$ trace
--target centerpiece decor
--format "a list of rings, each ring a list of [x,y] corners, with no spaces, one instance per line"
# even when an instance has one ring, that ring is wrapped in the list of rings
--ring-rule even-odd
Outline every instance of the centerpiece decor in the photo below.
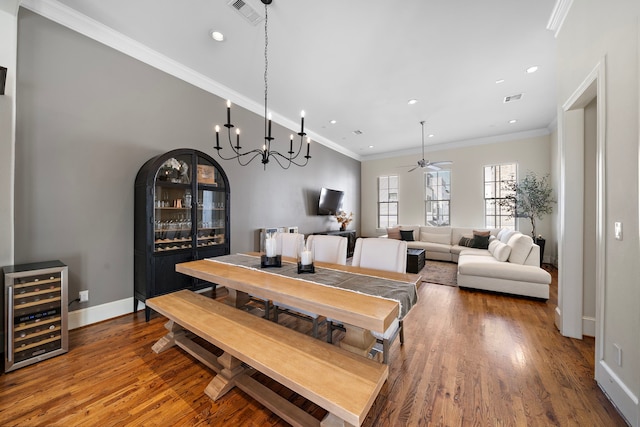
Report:
[[[306,273],[315,273],[315,270],[313,262],[314,257],[311,248],[307,246],[303,241],[297,249],[297,270],[299,274]]]
[[[281,256],[278,249],[278,232],[266,232],[265,234],[264,243],[261,248],[261,268],[278,267],[282,266]]]
[[[350,222],[353,220],[353,212],[351,212],[347,215],[345,211],[341,211],[337,213],[336,212],[335,217],[337,221],[340,225],[340,231],[345,231]]]

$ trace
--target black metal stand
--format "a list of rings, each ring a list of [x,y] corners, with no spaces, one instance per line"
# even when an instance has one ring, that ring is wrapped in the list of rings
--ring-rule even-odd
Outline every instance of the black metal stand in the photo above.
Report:
[[[313,262],[312,264],[304,265],[299,262],[298,261],[297,267],[298,265],[298,274],[309,273],[315,273],[315,268]]]
[[[263,268],[276,267],[281,267],[282,265],[281,258],[280,254],[273,257],[267,257],[266,255],[262,255],[261,258],[261,267]]]

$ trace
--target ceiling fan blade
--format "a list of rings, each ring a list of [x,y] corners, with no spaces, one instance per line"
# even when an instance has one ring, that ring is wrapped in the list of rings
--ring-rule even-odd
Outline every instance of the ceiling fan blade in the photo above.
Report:
[[[419,167],[417,166],[413,167],[413,168],[408,170],[407,172],[411,172]]]
[[[454,162],[450,161],[437,161],[435,162],[430,162],[430,164],[437,165],[450,165]]]
[[[432,170],[437,171],[441,170],[442,168],[433,163],[431,163],[426,166],[426,167]]]

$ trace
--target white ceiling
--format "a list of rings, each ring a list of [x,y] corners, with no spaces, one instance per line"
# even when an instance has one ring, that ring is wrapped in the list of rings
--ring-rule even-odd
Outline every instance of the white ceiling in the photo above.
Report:
[[[556,112],[555,91],[555,40],[553,32],[546,29],[556,0],[407,0],[403,2],[362,0],[274,0],[268,9],[269,37],[269,109],[274,112],[274,119],[284,124],[298,123],[300,110],[306,110],[305,126],[314,139],[341,146],[343,151],[357,158],[377,157],[394,152],[420,152],[420,120],[426,120],[425,133],[435,135],[426,141],[429,146],[544,131],[553,123]],[[225,0],[59,0],[63,4],[168,57],[230,89],[232,101],[256,111],[264,108],[264,22],[252,26]],[[213,42],[208,33],[213,29],[220,31],[227,37],[224,42]],[[265,6],[258,0],[244,0],[263,14]],[[505,104],[504,97],[524,93],[521,100]],[[536,73],[528,74],[524,70],[533,65],[540,67]],[[419,103],[409,106],[408,99],[417,99]],[[225,108],[220,104],[221,118]]]

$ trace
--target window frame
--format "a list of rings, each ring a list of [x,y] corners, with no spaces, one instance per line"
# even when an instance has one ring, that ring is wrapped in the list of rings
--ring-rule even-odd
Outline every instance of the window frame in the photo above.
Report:
[[[377,228],[382,229],[398,225],[399,221],[399,175],[383,175],[377,177],[377,187],[378,193],[377,200]],[[386,199],[383,195],[382,183],[386,179]],[[391,186],[392,180],[395,180],[395,187]],[[395,194],[395,199],[394,201],[390,195]],[[382,214],[384,205],[386,213]],[[393,213],[393,206],[395,209],[395,216]],[[395,192],[390,191],[394,188]],[[395,217],[395,221],[391,220]]]
[[[448,169],[440,169],[442,170],[424,171],[424,221],[425,225],[430,226],[445,227],[451,225],[451,187],[452,171]],[[446,217],[445,222],[438,219],[441,210],[446,212],[441,217]],[[437,206],[437,216],[435,220],[433,218],[433,206]],[[433,176],[435,183],[430,185],[430,176]],[[447,179],[441,176],[447,174]],[[435,194],[436,198],[432,198]]]
[[[517,225],[516,218],[510,216],[501,202],[511,190],[505,189],[505,184],[511,182],[517,182],[519,166],[517,162],[509,162],[482,166],[483,178],[484,206],[484,222],[486,228],[504,228],[517,230]],[[490,173],[492,180],[487,180],[487,169],[491,167],[494,171]],[[489,186],[493,187],[492,192],[492,197],[488,197],[487,190]],[[503,171],[503,168],[510,168],[514,171]],[[493,213],[488,212],[491,206]],[[492,221],[489,221],[490,217]]]

